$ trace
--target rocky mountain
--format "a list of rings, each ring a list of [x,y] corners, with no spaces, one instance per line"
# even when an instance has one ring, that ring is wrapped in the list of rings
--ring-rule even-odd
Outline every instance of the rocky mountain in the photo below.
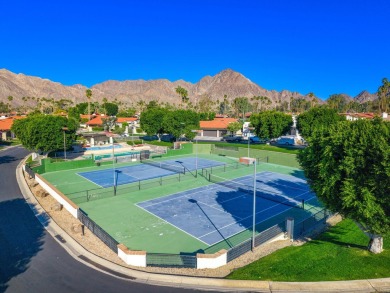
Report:
[[[179,86],[187,89],[189,100],[194,104],[202,97],[206,96],[215,101],[217,100],[222,101],[225,95],[230,100],[239,97],[267,96],[271,101],[274,106],[285,101],[289,101],[291,96],[295,99],[300,98],[311,100],[312,98],[307,95],[303,95],[297,92],[293,92],[286,90],[280,92],[273,90],[267,90],[254,83],[240,73],[228,69],[222,71],[214,76],[205,76],[198,82],[194,84],[183,80],[172,82],[166,79],[148,80],[136,80],[118,81],[110,80],[95,85],[91,87],[93,93],[92,100],[101,102],[106,97],[109,101],[115,99],[129,105],[134,104],[141,100],[147,102],[153,100],[172,103],[180,103],[181,99],[175,90]],[[22,74],[16,74],[4,69],[0,69],[0,102],[9,103],[8,97],[13,96],[12,105],[14,107],[32,104],[32,99],[38,98],[55,99],[53,100],[68,99],[76,103],[87,101],[85,94],[87,87],[81,85],[65,86],[59,83],[37,77],[29,76]],[[372,95],[367,92],[363,92],[358,96],[361,101],[374,99],[376,95]],[[324,102],[315,97],[318,103]],[[30,99],[23,99],[23,97],[30,97]]]
[[[366,91],[363,91],[357,95],[354,99],[356,102],[360,103],[364,103],[369,101],[373,101],[377,99],[378,99],[378,95],[376,93],[374,94],[370,94],[370,93]]]

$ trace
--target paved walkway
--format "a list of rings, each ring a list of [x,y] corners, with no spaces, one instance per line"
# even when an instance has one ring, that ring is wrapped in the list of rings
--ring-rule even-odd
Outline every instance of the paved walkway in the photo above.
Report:
[[[23,177],[21,165],[20,163],[15,174],[21,191],[28,204],[34,206],[33,211],[45,228],[64,248],[72,257],[88,266],[103,272],[110,274],[119,278],[130,279],[135,282],[140,282],[148,284],[154,284],[174,287],[193,288],[216,291],[237,292],[390,292],[390,278],[365,280],[330,282],[305,282],[301,283],[295,282],[250,281],[232,280],[212,278],[205,278],[156,274],[133,270],[110,262],[91,253],[86,250],[67,234],[53,221],[48,216],[32,194],[26,182]]]

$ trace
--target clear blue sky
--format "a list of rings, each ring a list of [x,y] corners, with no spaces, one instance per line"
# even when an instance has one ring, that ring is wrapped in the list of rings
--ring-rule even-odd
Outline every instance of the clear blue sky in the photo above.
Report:
[[[116,0],[104,1],[94,0],[13,1],[0,0],[0,68],[5,68],[13,72],[42,77],[67,85],[82,84],[88,87],[107,80],[123,80],[167,78],[172,81],[180,79],[195,83],[207,75],[214,75],[224,69],[229,68],[239,72],[265,89],[279,91],[285,89],[305,94],[312,92],[324,100],[334,93],[345,93],[355,97],[362,89],[375,93],[383,77],[390,78],[390,0],[294,0],[234,0]]]

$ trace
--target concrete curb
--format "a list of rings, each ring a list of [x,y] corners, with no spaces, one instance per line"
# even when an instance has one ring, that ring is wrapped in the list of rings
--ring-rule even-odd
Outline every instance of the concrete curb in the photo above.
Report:
[[[232,292],[304,292],[390,292],[390,278],[363,280],[328,282],[283,282],[261,281],[232,280],[212,278],[206,278],[182,276],[167,275],[144,272],[131,269],[112,263],[89,252],[65,232],[53,221],[39,204],[32,193],[23,176],[22,165],[24,161],[18,164],[16,171],[16,176],[19,187],[23,196],[38,219],[48,232],[72,257],[90,267],[119,278],[132,280],[131,281],[164,286],[188,288],[195,288],[199,289]]]

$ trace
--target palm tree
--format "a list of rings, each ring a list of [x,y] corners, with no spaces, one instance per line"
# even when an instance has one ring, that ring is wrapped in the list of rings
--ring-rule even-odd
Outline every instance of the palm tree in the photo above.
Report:
[[[378,89],[378,95],[380,104],[379,105],[380,110],[383,114],[383,112],[387,112],[388,104],[389,104],[390,90],[390,82],[387,78],[383,78],[382,80],[382,84]]]
[[[182,103],[184,103],[188,102],[189,98],[188,100],[188,91],[184,88],[180,86],[178,86],[175,90],[178,95],[179,93],[180,97],[181,95]]]
[[[88,110],[89,120],[91,120],[90,107],[90,100],[92,96],[92,91],[91,89],[87,89],[86,92],[86,96],[88,100]]]
[[[13,97],[12,96],[8,96],[8,102],[9,100],[8,107],[8,111],[11,112],[11,102],[13,99]]]

